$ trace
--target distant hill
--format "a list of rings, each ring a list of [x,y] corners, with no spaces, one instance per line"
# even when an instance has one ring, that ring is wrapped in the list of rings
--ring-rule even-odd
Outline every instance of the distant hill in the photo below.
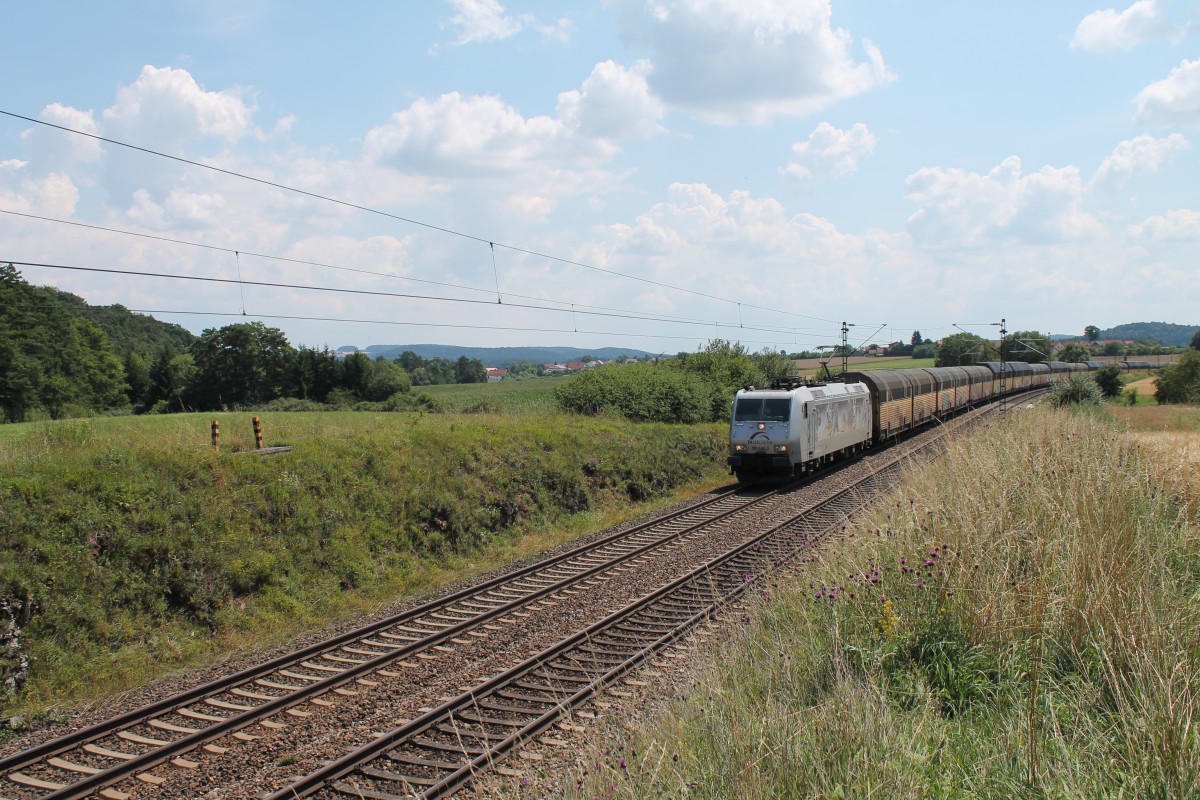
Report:
[[[1200,326],[1196,325],[1183,325],[1161,322],[1139,322],[1119,325],[1101,331],[1098,338],[1102,340],[1129,340],[1136,341],[1152,339],[1164,345],[1177,346],[1187,346]],[[1085,340],[1086,336],[1078,335],[1055,334],[1051,338],[1058,340]]]
[[[503,368],[515,362],[527,360],[536,363],[558,363],[578,360],[580,356],[587,354],[602,360],[613,358],[623,355],[636,358],[646,355],[659,355],[636,349],[611,347],[588,349],[569,347],[500,347],[494,348],[431,344],[408,344],[404,345],[370,345],[365,350],[373,358],[381,356],[393,360],[406,351],[411,351],[426,359],[439,358],[455,360],[464,355],[469,359],[478,359],[486,366]]]

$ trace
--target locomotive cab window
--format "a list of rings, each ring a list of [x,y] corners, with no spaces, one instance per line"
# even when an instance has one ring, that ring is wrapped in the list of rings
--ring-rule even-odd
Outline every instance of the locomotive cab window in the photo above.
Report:
[[[772,421],[785,422],[790,419],[791,398],[744,398],[737,401],[734,417],[736,421]]]

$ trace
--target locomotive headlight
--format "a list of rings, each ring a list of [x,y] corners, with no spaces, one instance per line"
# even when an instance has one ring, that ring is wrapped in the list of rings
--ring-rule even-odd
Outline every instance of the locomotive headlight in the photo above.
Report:
[[[743,444],[735,444],[733,448],[735,452],[743,452],[747,446]]]
[[[778,453],[785,453],[789,450],[787,445],[774,445],[774,451]]]

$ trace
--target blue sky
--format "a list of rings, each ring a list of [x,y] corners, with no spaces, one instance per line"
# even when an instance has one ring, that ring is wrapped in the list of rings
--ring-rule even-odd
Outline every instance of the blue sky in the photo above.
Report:
[[[12,3],[0,4],[0,25],[10,33],[0,77],[0,111],[155,150],[279,185],[273,187],[0,114],[0,260],[355,290],[352,294],[20,266],[28,280],[72,291],[97,304],[120,303],[198,331],[254,317],[284,330],[294,343],[321,346],[432,342],[472,345],[559,344],[675,352],[720,337],[789,351],[835,342],[840,320],[856,323],[855,339],[907,340],[914,328],[933,338],[1004,318],[1011,328],[1066,333],[1142,320],[1200,324],[1200,41],[1195,3],[1148,0],[1108,7],[1087,3],[820,2],[816,0],[612,0],[586,3],[455,0],[449,3],[216,2]]]

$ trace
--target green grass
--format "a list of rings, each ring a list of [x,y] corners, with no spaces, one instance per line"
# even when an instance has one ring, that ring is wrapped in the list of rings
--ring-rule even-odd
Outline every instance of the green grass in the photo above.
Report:
[[[837,544],[825,547],[760,599],[754,619],[726,641],[690,687],[655,717],[633,728],[612,720],[603,743],[581,754],[568,777],[533,774],[532,783],[566,798],[977,798],[1192,798],[1200,785],[1200,565],[1200,453],[1194,433],[1161,436],[1145,447],[1141,435],[1123,435],[1102,412],[1087,414],[1045,408],[1016,414],[952,448],[943,460],[919,473]]]
[[[449,410],[470,412],[483,411],[523,414],[548,414],[559,413],[553,397],[554,389],[570,380],[574,376],[554,376],[517,380],[507,380],[476,384],[461,384],[414,387],[414,391],[425,392],[444,404]]]
[[[292,445],[293,452],[275,456],[255,456],[251,413],[193,414],[45,422],[0,427],[0,595],[32,600],[36,612],[20,637],[34,663],[23,693],[0,697],[0,715],[70,703],[137,685],[168,670],[264,645],[488,569],[654,507],[686,487],[695,490],[725,483],[723,426],[667,426],[552,415],[311,412],[260,414],[267,445]],[[210,448],[210,420],[220,423],[221,451]]]

